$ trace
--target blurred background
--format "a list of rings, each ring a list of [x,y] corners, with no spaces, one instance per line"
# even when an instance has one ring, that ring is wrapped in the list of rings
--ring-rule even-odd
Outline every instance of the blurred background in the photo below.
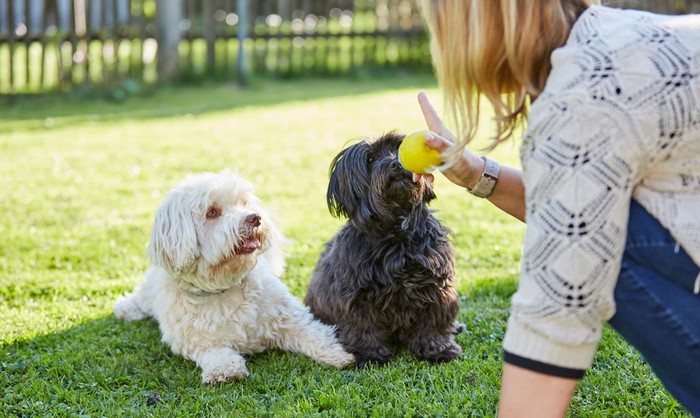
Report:
[[[82,90],[97,90],[116,100],[122,100],[130,94],[165,83],[191,83],[205,80],[237,83],[244,86],[252,76],[283,78],[359,76],[387,68],[430,69],[429,46],[415,0],[0,0],[0,95],[11,95]],[[671,14],[700,12],[700,0],[603,0],[609,6],[642,9]]]

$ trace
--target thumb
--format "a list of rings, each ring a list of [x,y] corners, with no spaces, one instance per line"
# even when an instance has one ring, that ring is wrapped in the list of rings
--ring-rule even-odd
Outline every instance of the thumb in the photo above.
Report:
[[[429,132],[425,137],[425,142],[428,147],[441,152],[445,150],[451,146],[452,142],[441,136],[433,132]]]

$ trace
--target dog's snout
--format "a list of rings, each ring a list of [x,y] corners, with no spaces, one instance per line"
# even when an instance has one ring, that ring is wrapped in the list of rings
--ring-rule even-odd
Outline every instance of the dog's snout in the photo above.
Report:
[[[396,173],[401,171],[404,169],[398,160],[393,160],[391,163],[390,167],[392,171],[392,172]]]
[[[259,214],[255,213],[253,213],[248,215],[245,219],[245,223],[254,227],[258,227],[259,226],[261,222],[260,223],[261,218]]]

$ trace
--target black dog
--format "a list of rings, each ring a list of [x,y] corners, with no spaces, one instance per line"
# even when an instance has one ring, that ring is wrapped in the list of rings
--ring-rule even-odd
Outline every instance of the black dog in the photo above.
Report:
[[[384,364],[392,357],[390,346],[397,343],[406,345],[417,357],[433,361],[446,361],[458,357],[462,351],[454,336],[465,328],[455,321],[459,306],[454,285],[454,253],[449,237],[451,232],[433,215],[427,204],[436,197],[429,181],[413,182],[411,174],[400,165],[397,156],[398,148],[404,136],[392,132],[377,139],[363,140],[341,151],[331,163],[327,200],[331,215],[348,218],[348,222],[327,244],[314,271],[305,300],[311,311],[321,322],[336,325],[338,338],[348,352],[354,354],[357,364],[362,366],[369,362]]]

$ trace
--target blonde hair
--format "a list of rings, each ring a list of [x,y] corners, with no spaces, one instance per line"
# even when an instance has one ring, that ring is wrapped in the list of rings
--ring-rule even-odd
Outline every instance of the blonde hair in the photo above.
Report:
[[[473,139],[478,129],[481,97],[486,97],[493,107],[496,117],[496,135],[488,150],[511,137],[516,129],[524,124],[529,100],[536,98],[541,92],[551,69],[550,58],[552,51],[564,44],[576,19],[590,4],[599,4],[600,0],[422,0],[422,10],[425,21],[431,33],[431,48],[435,72],[444,94],[446,116],[455,124],[460,146],[455,147],[452,157],[457,158],[463,147]]]

